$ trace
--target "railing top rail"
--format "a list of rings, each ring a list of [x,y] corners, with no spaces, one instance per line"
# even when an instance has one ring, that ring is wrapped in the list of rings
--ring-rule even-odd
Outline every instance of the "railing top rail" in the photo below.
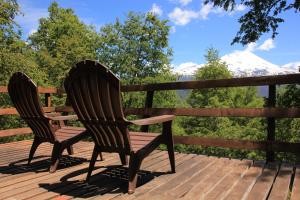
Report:
[[[38,92],[41,93],[51,93],[56,94],[54,93],[59,93],[63,92],[62,89],[57,88],[53,87],[38,87]],[[0,86],[0,93],[8,93],[8,91],[7,86]]]
[[[216,88],[232,87],[255,86],[273,85],[290,84],[300,84],[300,73],[295,74],[278,75],[270,76],[250,77],[234,78],[226,79],[208,80],[186,81],[177,82],[157,83],[152,84],[130,85],[124,85],[120,88],[123,92],[146,91],[169,90],[193,89]],[[39,93],[56,93],[60,94],[65,92],[63,88],[45,87],[38,87]],[[0,93],[7,93],[7,86],[0,86]]]
[[[280,75],[268,76],[252,77],[232,78],[228,79],[208,80],[186,81],[179,82],[157,83],[153,84],[133,85],[126,85],[122,86],[122,91],[126,92],[141,91],[171,90],[192,89],[214,88],[231,87],[254,86],[274,85],[289,84],[300,84],[300,74],[299,73],[295,74]]]

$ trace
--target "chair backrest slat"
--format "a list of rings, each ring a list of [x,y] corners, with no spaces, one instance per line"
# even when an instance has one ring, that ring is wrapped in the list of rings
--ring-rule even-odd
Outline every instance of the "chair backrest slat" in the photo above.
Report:
[[[128,131],[121,103],[120,86],[120,82],[118,78],[104,66],[96,62],[87,60],[79,63],[73,68],[70,71],[68,76],[65,81],[65,88],[69,99],[79,119],[92,134],[96,144],[101,148],[116,151],[130,152],[131,150],[129,139]]]
[[[51,142],[55,141],[55,137],[51,126],[48,119],[44,115],[44,113],[39,98],[36,84],[25,74],[20,72],[16,72],[11,78],[8,85],[8,91],[12,101],[19,114],[21,118],[25,120],[36,136],[47,141]]]

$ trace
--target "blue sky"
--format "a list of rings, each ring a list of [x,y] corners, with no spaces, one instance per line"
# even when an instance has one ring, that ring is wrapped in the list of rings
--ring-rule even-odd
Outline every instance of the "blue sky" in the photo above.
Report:
[[[78,0],[74,1],[68,0],[57,0],[58,4],[62,7],[67,8],[72,8],[82,21],[86,23],[95,25],[98,29],[103,25],[109,23],[113,23],[117,17],[123,20],[129,11],[143,12],[147,12],[151,11],[157,14],[160,18],[169,20],[169,25],[172,27],[169,39],[169,43],[174,52],[172,63],[175,67],[185,62],[201,63],[205,62],[203,55],[209,47],[217,48],[220,52],[220,56],[230,53],[236,50],[250,50],[255,54],[277,65],[282,65],[287,63],[300,61],[300,48],[299,30],[300,14],[292,11],[286,12],[282,16],[286,21],[278,28],[279,34],[274,40],[270,40],[270,34],[265,34],[257,43],[247,46],[243,46],[239,44],[229,45],[239,28],[238,19],[242,14],[246,12],[247,8],[240,6],[233,12],[226,12],[220,9],[213,8],[209,5],[204,6],[201,0],[166,0],[162,1],[138,0]],[[26,39],[30,33],[34,32],[38,26],[38,19],[48,15],[47,9],[52,1],[48,0],[39,1],[29,0],[18,0],[24,16],[18,16],[17,21],[23,30],[23,38]]]

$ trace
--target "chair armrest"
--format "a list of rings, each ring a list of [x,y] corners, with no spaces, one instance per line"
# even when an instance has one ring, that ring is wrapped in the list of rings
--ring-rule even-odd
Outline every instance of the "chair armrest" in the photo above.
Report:
[[[176,117],[173,115],[161,115],[159,116],[158,116],[142,119],[130,121],[131,124],[139,125],[141,126],[145,125],[149,125],[154,124],[161,123],[169,121],[171,121]]]
[[[54,117],[48,116],[46,115],[47,118],[51,120],[57,121],[72,120],[77,120],[78,118],[78,116],[77,115],[73,115],[59,116],[52,116]]]

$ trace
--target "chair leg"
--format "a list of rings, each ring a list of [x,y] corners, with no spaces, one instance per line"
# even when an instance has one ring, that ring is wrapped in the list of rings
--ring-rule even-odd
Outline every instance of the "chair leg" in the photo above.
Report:
[[[101,161],[105,161],[104,160],[102,153],[103,152],[99,152],[99,156]]]
[[[60,158],[63,151],[63,147],[61,143],[55,142],[53,147],[51,160],[51,164],[49,172],[52,173],[54,173],[56,171],[59,161]]]
[[[72,145],[71,145],[67,147],[67,151],[69,155],[73,155],[74,154],[74,150]]]
[[[174,144],[172,134],[172,121],[167,122],[163,123],[163,132],[165,143],[167,146],[169,158],[171,168],[171,172],[174,173],[176,172],[175,167],[175,163],[174,148]]]
[[[174,151],[173,142],[169,143],[168,142],[167,146],[169,158],[170,163],[171,167],[171,172],[174,173],[176,172],[175,167],[175,160]]]
[[[135,192],[137,181],[137,173],[141,165],[141,161],[140,157],[139,157],[134,154],[135,155],[131,155],[130,158],[128,172],[129,176],[128,189],[128,194],[133,194]]]
[[[99,153],[96,147],[94,147],[92,155],[90,162],[87,176],[86,181],[88,182],[89,180],[95,165],[96,159],[97,161],[97,157]],[[101,151],[100,153],[101,157],[102,157]]]
[[[119,153],[119,155],[122,165],[127,165],[128,163],[128,158],[125,153]]]
[[[35,153],[39,145],[42,143],[41,140],[36,137],[35,137],[32,144],[29,155],[28,162],[28,166],[31,162],[31,160],[32,160]]]

